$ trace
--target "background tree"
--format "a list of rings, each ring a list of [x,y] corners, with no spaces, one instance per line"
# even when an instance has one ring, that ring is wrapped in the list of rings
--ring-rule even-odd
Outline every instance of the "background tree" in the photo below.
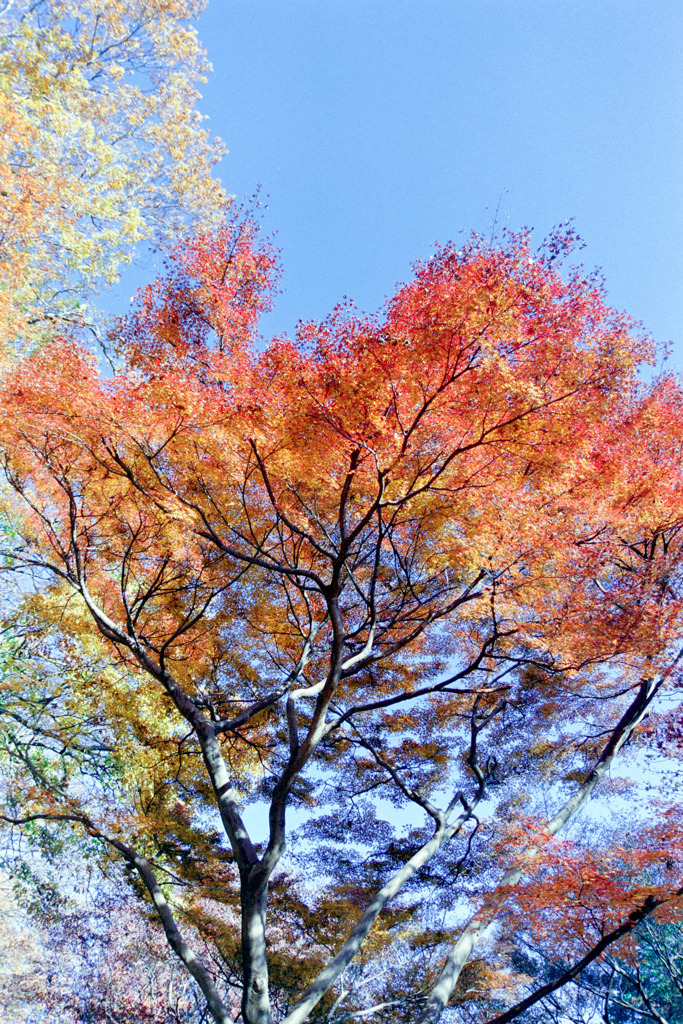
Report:
[[[130,261],[137,244],[176,237],[181,230],[218,222],[226,196],[211,172],[223,147],[209,136],[195,107],[197,88],[208,68],[191,22],[205,5],[199,0],[120,0],[104,3],[93,0],[8,0],[0,14],[0,115],[3,126],[0,150],[0,324],[5,345],[12,337],[19,345],[47,316],[80,316],[90,289],[115,280],[122,264]]]
[[[612,956],[607,959],[602,975],[598,980],[600,989],[604,990],[610,1014],[615,1022],[622,1022],[636,1014],[643,1020],[664,1021],[674,1021],[683,1016],[683,932],[679,917],[678,921],[659,922],[655,920],[646,921],[639,930],[637,956],[634,963]]]
[[[247,1023],[365,1014],[373,1009],[372,961],[413,951],[411,1019],[437,1020],[450,1000],[469,1003],[505,986],[504,973],[481,956],[490,924],[522,900],[524,876],[535,878],[535,899],[553,930],[564,929],[563,847],[553,840],[599,785],[625,744],[648,741],[642,723],[664,694],[676,709],[680,629],[680,387],[673,377],[643,387],[637,376],[653,347],[605,304],[597,283],[577,270],[558,272],[572,235],[557,235],[537,253],[524,237],[439,251],[374,319],[337,310],[326,323],[303,325],[296,344],[282,339],[256,350],[258,313],[267,306],[276,261],[248,222],[234,223],[176,248],[164,277],[141,293],[136,308],[111,334],[123,368],[106,378],[75,334],[57,334],[7,376],[0,400],[0,426],[16,541],[6,555],[36,586],[13,621],[14,635],[26,638],[4,676],[6,821],[29,834],[89,836],[106,857],[118,857],[151,901],[168,942],[202,990],[213,1020],[226,1023],[236,991]],[[650,828],[635,840],[652,871],[680,845],[679,816],[663,806],[659,842]],[[639,883],[623,894],[622,909],[663,895],[662,885]],[[610,896],[602,872],[586,873],[586,891],[596,906]],[[204,950],[215,950],[226,969],[220,975]],[[458,938],[458,921],[469,907],[475,914]],[[682,882],[678,858],[665,891]],[[57,655],[70,671],[50,670]]]
[[[476,1019],[492,1024],[508,1024],[512,1021],[574,1021],[599,1020],[623,1022],[643,1013],[647,1019],[678,1019],[674,951],[682,909],[680,886],[666,891],[672,862],[661,854],[676,845],[659,828],[648,835],[650,824],[646,819],[635,825],[632,818],[622,823],[618,834],[602,835],[594,823],[577,842],[564,842],[562,856],[557,849],[551,863],[536,866],[535,876],[517,887],[502,924],[509,941],[509,965],[513,967],[519,984],[517,996],[487,1002]],[[668,950],[662,945],[653,970],[648,969],[654,936],[669,935]],[[544,896],[550,883],[554,888],[554,898],[550,901]],[[653,891],[656,873],[659,892]]]
[[[507,1024],[512,1020],[525,1024],[533,1022],[569,1022],[581,1024],[589,1019],[626,1024],[634,1019],[664,1023],[681,1019],[681,961],[683,946],[680,922],[680,898],[666,902],[674,904],[674,920],[668,919],[672,908],[662,921],[651,915],[655,907],[645,914],[631,913],[622,926],[604,932],[581,959],[572,961],[563,958],[558,950],[538,945],[527,936],[518,937],[511,959],[530,994],[498,1012],[489,1009],[473,1019],[485,1020],[490,1024]],[[625,936],[629,939],[625,945],[619,940]]]
[[[11,1021],[74,1024],[85,1021],[96,1024],[198,1024],[207,1019],[205,1003],[195,983],[154,928],[150,928],[145,908],[112,876],[106,882],[90,880],[97,890],[97,901],[88,901],[82,892],[77,899],[65,900],[58,915],[27,917],[20,904],[10,898],[8,885],[3,886],[0,934],[0,1006]]]

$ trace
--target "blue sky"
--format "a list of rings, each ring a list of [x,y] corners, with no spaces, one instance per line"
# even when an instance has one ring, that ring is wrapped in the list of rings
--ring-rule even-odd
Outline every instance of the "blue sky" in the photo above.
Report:
[[[263,326],[268,333],[291,332],[299,318],[321,318],[346,295],[367,311],[376,309],[399,281],[409,278],[411,261],[428,256],[435,242],[458,238],[460,230],[490,234],[499,200],[498,225],[533,227],[539,240],[555,225],[571,217],[587,245],[579,259],[604,270],[611,303],[639,318],[658,339],[675,341],[675,362],[683,366],[683,201],[681,193],[683,162],[683,6],[666,0],[288,0],[211,0],[197,27],[215,71],[203,90],[202,110],[230,150],[218,171],[227,189],[242,199],[261,185],[266,230],[276,231],[284,270],[282,292]]]

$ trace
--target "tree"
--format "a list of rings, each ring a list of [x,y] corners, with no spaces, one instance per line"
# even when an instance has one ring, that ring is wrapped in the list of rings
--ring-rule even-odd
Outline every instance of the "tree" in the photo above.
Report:
[[[559,956],[557,950],[540,950],[531,946],[517,950],[515,959],[528,971],[524,980],[534,979],[534,988],[530,994],[502,1012],[487,1016],[488,1024],[506,1024],[517,1019],[521,1024],[542,1021],[582,1023],[587,1020],[601,1020],[618,1024],[626,1024],[635,1018],[663,1024],[680,1019],[682,1006],[681,975],[680,966],[683,948],[680,923],[680,890],[662,904],[678,902],[677,919],[662,922],[649,916],[657,907],[657,901],[649,898],[617,927],[604,933],[581,959],[569,964]],[[625,949],[619,941],[625,936],[630,940]]]
[[[247,220],[183,242],[111,337],[122,369],[105,377],[75,332],[57,334],[7,375],[0,401],[0,434],[12,496],[6,504],[15,539],[6,558],[35,584],[12,616],[15,643],[4,681],[6,822],[45,850],[65,832],[124,862],[138,891],[147,893],[168,941],[202,991],[214,1021],[228,1022],[230,995],[239,990],[245,1024],[386,1013],[435,1022],[450,1000],[474,1000],[506,982],[481,945],[493,921],[519,898],[525,876],[537,878],[537,904],[562,933],[562,845],[553,839],[597,789],[624,745],[648,742],[644,720],[664,693],[675,708],[680,634],[680,384],[671,376],[643,386],[637,374],[654,352],[626,318],[608,309],[595,279],[559,266],[573,239],[566,231],[534,254],[526,236],[439,250],[373,319],[341,308],[324,323],[302,325],[296,343],[279,339],[259,349],[256,326],[277,270],[274,255]],[[651,828],[638,839],[651,867],[668,858],[682,838],[675,809],[661,807],[662,842]],[[407,955],[414,968],[401,1010],[382,996],[372,964],[399,965]],[[637,884],[624,898],[624,908],[662,896],[662,886]],[[603,875],[588,872],[586,885],[593,901],[610,899]],[[469,904],[475,915],[458,938],[458,921]],[[455,989],[467,961],[473,989]],[[202,948],[214,950],[224,969],[210,969]],[[679,859],[666,885],[681,884]]]
[[[0,928],[0,1006],[10,1019],[34,1024],[39,1021],[49,1024],[106,1024],[202,1024],[206,1019],[205,1005],[197,986],[161,938],[149,926],[144,908],[110,879],[103,892],[98,885],[98,913],[89,913],[83,902],[65,901],[58,916],[37,918],[27,915],[17,903],[0,891],[0,903],[3,913]]]
[[[641,1018],[662,1024],[662,1020],[673,1021],[680,1018],[683,1011],[683,929],[679,920],[662,923],[650,920],[644,924],[638,935],[638,958],[634,964],[616,957],[610,957],[606,965],[607,978],[600,978],[602,985],[608,989],[607,995],[611,1002],[610,1008],[613,1019],[618,1022],[627,1021],[629,1015],[636,1011]]]
[[[0,270],[0,322],[3,338],[26,341],[27,325],[39,329],[47,316],[80,316],[89,290],[115,279],[121,265],[130,260],[138,242],[175,238],[180,230],[217,223],[226,197],[211,172],[223,149],[204,129],[194,104],[207,67],[194,30],[187,24],[203,7],[201,0],[39,0],[8,0],[0,16],[0,112],[4,129],[0,145]]]
[[[679,1017],[676,945],[680,946],[680,923],[683,889],[667,887],[672,865],[656,853],[667,848],[667,835],[649,834],[651,823],[623,821],[610,843],[596,842],[595,827],[579,842],[564,842],[562,855],[540,872],[540,876],[518,887],[504,922],[510,945],[509,960],[523,992],[523,997],[488,1006],[481,1018],[489,1024],[509,1024],[513,1021],[583,1022],[596,1019],[623,1024],[635,1015],[664,1024]],[[556,875],[552,903],[543,897],[552,875]],[[658,876],[658,894],[653,894],[654,871]]]

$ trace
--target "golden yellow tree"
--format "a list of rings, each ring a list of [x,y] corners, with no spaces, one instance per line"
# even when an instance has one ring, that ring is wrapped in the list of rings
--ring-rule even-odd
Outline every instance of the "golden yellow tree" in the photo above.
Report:
[[[4,343],[52,315],[75,315],[89,289],[115,279],[122,264],[130,260],[138,242],[171,238],[188,225],[207,227],[222,214],[226,196],[211,171],[222,152],[222,144],[209,135],[196,108],[197,87],[209,69],[191,21],[205,6],[200,0],[17,0],[6,4],[0,18],[0,120],[0,328]]]

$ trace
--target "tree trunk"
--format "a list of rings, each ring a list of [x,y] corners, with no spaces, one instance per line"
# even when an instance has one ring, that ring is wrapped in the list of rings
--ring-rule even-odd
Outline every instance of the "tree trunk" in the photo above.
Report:
[[[269,986],[265,931],[268,888],[268,880],[261,877],[261,872],[252,871],[242,876],[242,916],[241,920],[242,956],[244,984],[242,1000],[242,1013],[244,1024],[272,1024],[269,1000]]]

